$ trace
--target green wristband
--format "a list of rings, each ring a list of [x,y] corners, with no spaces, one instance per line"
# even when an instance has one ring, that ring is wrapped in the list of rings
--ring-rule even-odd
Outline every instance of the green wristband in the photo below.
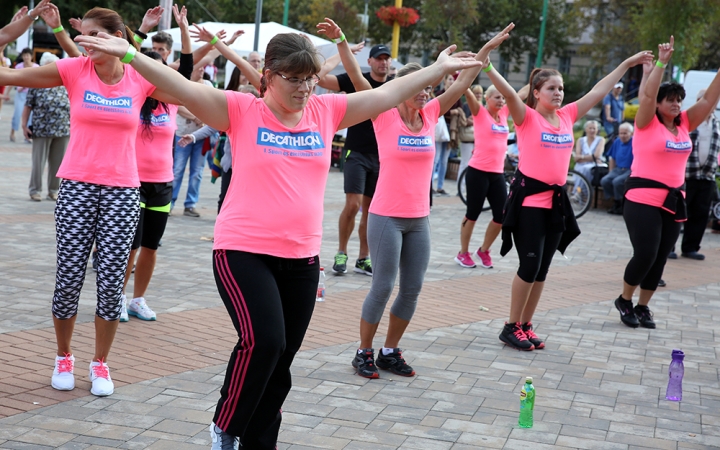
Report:
[[[212,40],[210,42],[211,45],[213,45],[217,43],[219,39],[218,38],[217,36],[214,36]]]
[[[490,72],[493,68],[493,66],[491,62],[487,67],[482,69],[482,71],[486,73]]]
[[[333,44],[338,44],[344,41],[345,41],[346,37],[345,36],[342,32],[340,38],[335,39],[331,39],[331,42],[335,43]]]
[[[130,45],[128,48],[127,52],[123,58],[122,57],[121,62],[127,64],[131,62],[134,58],[137,52],[136,48],[134,46]]]
[[[133,38],[135,42],[139,43],[137,44],[142,44],[144,40],[144,39],[137,34],[134,34]]]
[[[64,31],[64,28],[61,24],[59,27],[51,29],[53,33],[58,33]]]
[[[664,63],[662,63],[662,62],[658,60],[655,65],[658,67],[663,68],[664,68],[668,65]]]

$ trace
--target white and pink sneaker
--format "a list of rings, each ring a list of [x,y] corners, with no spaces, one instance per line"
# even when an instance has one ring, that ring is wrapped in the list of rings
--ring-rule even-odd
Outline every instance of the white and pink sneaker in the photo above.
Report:
[[[475,268],[476,266],[469,252],[461,253],[459,252],[457,256],[454,258],[455,262],[459,264],[461,266],[467,268]]]
[[[63,356],[56,356],[54,369],[51,381],[51,385],[54,389],[61,390],[73,390],[75,386],[74,371],[74,356],[68,353]]]
[[[476,255],[480,258],[482,267],[487,268],[493,268],[492,258],[491,258],[489,250],[483,252],[479,247],[477,251],[476,250]]]

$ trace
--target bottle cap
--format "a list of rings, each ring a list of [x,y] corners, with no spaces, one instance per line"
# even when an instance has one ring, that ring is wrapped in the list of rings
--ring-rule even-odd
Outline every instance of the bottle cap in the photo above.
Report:
[[[675,348],[672,352],[672,358],[678,360],[683,360],[685,355],[683,351],[676,349]]]
[[[324,271],[324,267],[320,267],[320,271]]]
[[[532,377],[526,377],[526,383],[532,383],[533,381]]]

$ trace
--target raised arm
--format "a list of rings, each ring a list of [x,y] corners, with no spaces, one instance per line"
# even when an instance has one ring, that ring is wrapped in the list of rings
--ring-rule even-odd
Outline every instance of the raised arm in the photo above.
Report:
[[[656,115],[657,103],[657,95],[664,71],[664,67],[660,67],[656,64],[643,64],[643,75],[638,93],[639,106],[635,119],[636,127],[641,129],[646,127]],[[669,61],[673,52],[674,37],[671,35],[669,43],[658,44],[658,62],[662,65],[666,65]]]
[[[261,88],[261,74],[246,60],[241,57],[226,45],[221,39],[217,39],[213,46],[228,60],[232,62],[243,74],[254,87],[259,91]],[[202,41],[210,43],[217,37],[203,27],[193,24],[196,29],[191,31],[197,41]]]
[[[526,110],[526,106],[523,99],[520,96],[508,82],[490,65],[490,71],[486,73],[495,87],[504,97],[510,114],[512,116],[514,124],[517,126],[521,125],[524,121]]]
[[[475,96],[471,89],[467,89],[465,95],[466,100],[472,116],[476,116],[482,106]]]
[[[31,88],[48,88],[62,85],[63,83],[55,63],[51,63],[44,66],[26,68],[19,70],[4,68],[0,68],[0,86],[17,86]]]
[[[32,10],[28,11],[28,8],[24,6],[16,13],[11,22],[0,30],[0,45],[4,45],[14,41],[22,35],[47,8],[50,0],[42,0]]]
[[[343,40],[337,44],[339,54],[344,67],[353,84],[356,92],[373,89],[368,80],[363,77],[358,63],[354,56],[346,39],[339,26],[329,18],[325,18],[325,22],[318,24],[317,26],[319,34],[324,34],[335,43],[339,38]]]
[[[49,27],[53,29],[54,34],[61,48],[71,57],[75,57],[82,56],[82,53],[72,40],[68,34],[63,30],[56,32],[54,31],[62,27],[62,24],[59,9],[53,4],[49,4],[47,9],[41,14],[42,18]]]
[[[223,131],[227,130],[229,126],[228,106],[224,92],[200,83],[191,82],[174,70],[138,53],[132,60],[130,65],[152,84],[159,88],[161,92],[153,93],[152,97],[161,100],[164,93],[173,97],[183,104],[200,120],[216,129]],[[78,36],[75,40],[86,48],[105,53],[121,58],[127,53],[129,45],[127,41],[105,33],[100,33],[96,36]],[[39,69],[53,66],[49,65]]]
[[[710,85],[709,85],[701,99],[687,110],[690,130],[691,131],[695,130],[708,116],[716,107],[720,98],[720,71],[717,72]]]
[[[622,77],[628,69],[644,62],[648,60],[652,60],[652,52],[648,51],[641,51],[622,62],[619,66],[595,85],[592,90],[576,102],[577,110],[577,117],[583,117],[590,109],[603,100],[604,97],[611,91],[614,86]]]
[[[454,45],[441,52],[437,60],[433,65],[403,77],[388,82],[376,89],[348,94],[347,99],[347,107],[345,115],[338,128],[342,129],[376,116],[396,106],[405,100],[415,95],[421,90],[429,85],[436,79],[444,74],[451,73],[459,70],[481,66],[481,62],[469,57],[451,58],[450,54],[456,47]]]

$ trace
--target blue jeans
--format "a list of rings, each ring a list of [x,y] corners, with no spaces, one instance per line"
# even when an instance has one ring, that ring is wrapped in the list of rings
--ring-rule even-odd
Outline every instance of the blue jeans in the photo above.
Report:
[[[604,195],[606,199],[613,198],[616,200],[622,200],[625,192],[624,185],[631,172],[629,168],[624,168],[616,167],[600,180],[603,188]]]
[[[190,170],[187,193],[184,205],[185,208],[193,208],[197,204],[199,197],[199,190],[203,172],[205,165],[205,158],[202,154],[204,139],[199,140],[184,147],[178,146],[178,141],[181,137],[175,136],[175,145],[173,167],[174,178],[173,182],[172,205],[173,207],[178,197],[188,160],[190,161]]]
[[[437,174],[438,178],[437,183],[437,189],[442,190],[447,169],[447,165],[449,156],[449,149],[448,142],[436,142],[436,151],[434,167],[434,174]]]
[[[12,130],[17,131],[21,129],[21,119],[25,104],[28,90],[26,89],[22,92],[17,92],[14,101],[14,110],[11,124]],[[28,121],[28,125],[31,125],[31,117]]]

